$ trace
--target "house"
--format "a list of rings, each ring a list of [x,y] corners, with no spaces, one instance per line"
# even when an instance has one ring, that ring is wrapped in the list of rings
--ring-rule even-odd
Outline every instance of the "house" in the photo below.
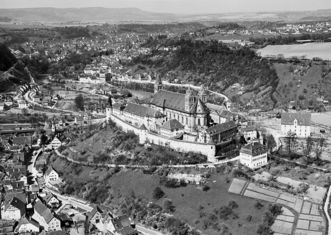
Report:
[[[21,109],[27,109],[28,107],[28,103],[24,100],[19,100],[18,103],[18,108]]]
[[[45,173],[45,180],[46,184],[48,183],[52,184],[56,184],[60,182],[60,178],[58,173],[52,168],[54,167],[49,167]]]
[[[51,193],[46,193],[46,194],[42,199],[45,203],[48,206],[52,208],[57,208],[59,207],[61,202],[60,203],[60,199],[59,201],[56,196],[55,196]]]
[[[255,127],[248,126],[248,127],[241,128],[241,132],[243,135],[246,141],[248,142],[252,140],[254,140],[258,138],[258,132]]]
[[[206,143],[211,142],[216,144],[225,142],[230,141],[237,135],[238,131],[238,126],[234,121],[230,121],[224,123],[215,125],[210,127],[206,130],[207,134],[207,138]]]
[[[135,224],[132,222],[130,218],[124,215],[118,217],[116,217],[111,220],[111,221],[113,225],[114,231],[110,231],[116,235],[138,235],[138,231],[135,228]]]
[[[88,219],[90,223],[95,224],[100,223],[102,219],[102,213],[103,213],[101,209],[97,206],[95,206],[92,211],[88,214]]]
[[[165,121],[164,117],[165,117],[161,112],[152,108],[139,104],[132,103],[128,103],[126,106],[116,105],[113,106],[114,113],[121,117],[123,120],[128,122],[135,126],[139,127],[143,124],[147,129],[152,130],[156,130],[157,126],[157,125],[161,125]]]
[[[50,149],[58,149],[61,145],[62,147],[62,143],[57,136],[55,136],[48,146]]]
[[[11,220],[12,221],[6,220],[0,220],[0,235],[10,235],[14,234],[14,227],[16,223],[15,221]]]
[[[183,133],[184,129],[184,127],[180,122],[175,119],[173,119],[166,121],[160,128],[160,134],[164,136],[170,137],[174,137],[181,133]]]
[[[267,150],[266,146],[263,145],[258,142],[253,142],[248,144],[241,148],[240,153],[239,159],[242,164],[252,169],[260,168],[261,167],[267,165],[268,162],[267,157]]]
[[[6,201],[5,199],[5,201],[1,207],[1,219],[6,220],[14,220],[18,221],[21,217],[25,215],[26,211],[26,203],[17,197],[13,196],[15,197],[13,197]]]
[[[33,219],[39,223],[39,225],[43,227],[45,231],[57,231],[61,230],[61,224],[60,220],[55,217],[54,216],[50,210],[38,199],[35,204],[34,207],[34,212],[32,218]]]
[[[29,221],[26,217],[22,217],[17,225],[15,229],[15,233],[38,233],[40,229],[39,224],[37,222],[30,220]]]
[[[281,118],[281,129],[282,135],[286,136],[289,134],[295,134],[297,137],[302,138],[307,138],[311,133],[311,114],[307,112],[298,112],[294,113],[282,113]]]

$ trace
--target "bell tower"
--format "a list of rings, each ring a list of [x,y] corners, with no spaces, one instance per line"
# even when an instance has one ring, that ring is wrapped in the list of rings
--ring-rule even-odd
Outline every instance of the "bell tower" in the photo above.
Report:
[[[186,90],[185,99],[185,111],[188,112],[189,112],[194,102],[193,92],[192,91],[190,87]]]
[[[157,73],[156,78],[154,85],[154,93],[156,93],[160,90],[162,89],[162,81],[159,76]]]

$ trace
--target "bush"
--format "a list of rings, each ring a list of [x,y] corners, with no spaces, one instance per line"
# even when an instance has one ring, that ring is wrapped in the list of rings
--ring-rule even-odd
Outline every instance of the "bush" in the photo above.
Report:
[[[172,202],[172,201],[168,199],[166,200],[165,200],[163,204],[163,208],[167,213],[171,213],[175,212],[175,207]]]
[[[165,194],[161,188],[160,187],[156,187],[153,191],[153,198],[156,200],[158,200],[162,198]]]
[[[264,207],[264,206],[261,202],[257,201],[255,204],[255,208],[260,209]]]
[[[202,188],[203,191],[207,191],[211,188],[207,185],[204,185]]]

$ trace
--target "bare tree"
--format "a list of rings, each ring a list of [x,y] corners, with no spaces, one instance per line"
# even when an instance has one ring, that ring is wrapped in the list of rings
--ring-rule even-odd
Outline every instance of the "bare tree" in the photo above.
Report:
[[[288,154],[294,153],[293,152],[297,146],[297,138],[295,133],[292,133],[290,131],[284,139],[284,141],[285,141]]]
[[[314,141],[312,137],[311,136],[307,136],[309,137],[307,138],[304,146],[303,147],[304,155],[308,157],[309,157],[313,149],[314,143]]]
[[[326,147],[326,142],[325,138],[321,137],[318,141],[316,145],[315,146],[315,155],[316,159],[320,160],[322,154],[324,150],[325,145]]]

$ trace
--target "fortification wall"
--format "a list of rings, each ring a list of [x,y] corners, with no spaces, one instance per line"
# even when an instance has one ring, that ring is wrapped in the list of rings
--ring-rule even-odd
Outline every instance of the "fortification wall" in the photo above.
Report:
[[[192,142],[171,139],[166,137],[151,133],[145,130],[142,130],[124,121],[118,117],[108,112],[107,117],[110,119],[120,127],[126,132],[131,131],[138,135],[140,144],[150,143],[154,144],[168,147],[175,150],[179,152],[193,152],[202,154],[207,156],[209,162],[216,162],[215,153],[216,155],[216,146],[212,144],[208,144]]]

